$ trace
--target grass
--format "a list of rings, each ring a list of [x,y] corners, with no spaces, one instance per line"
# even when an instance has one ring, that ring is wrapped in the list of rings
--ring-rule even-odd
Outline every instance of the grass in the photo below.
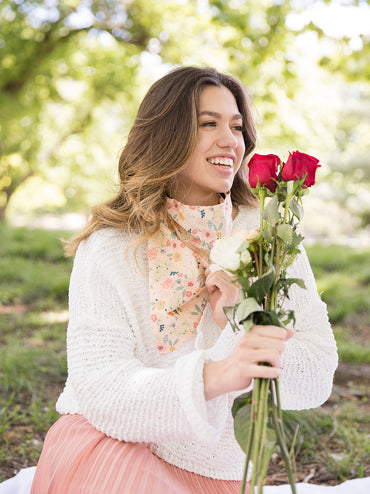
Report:
[[[58,416],[55,410],[55,401],[63,386],[67,374],[65,343],[67,319],[67,301],[69,280],[72,261],[65,259],[59,238],[66,236],[61,232],[51,232],[21,228],[11,228],[0,224],[0,423],[0,481],[11,476],[19,469],[36,463],[40,453],[45,433]]]
[[[334,328],[341,361],[360,363],[370,363],[370,347],[369,343],[370,323],[370,249],[357,249],[336,245],[323,245],[317,244],[307,249],[311,264],[316,278],[318,289],[324,302],[328,305],[329,316]]]
[[[12,476],[21,468],[36,464],[46,432],[56,419],[55,402],[63,387],[67,373],[65,343],[67,320],[67,294],[72,261],[64,258],[63,251],[59,238],[69,236],[65,233],[9,227],[0,223],[0,459],[0,481]],[[344,385],[335,385],[329,402],[318,410],[301,412],[299,418],[301,432],[297,464],[299,464],[298,478],[303,481],[308,472],[315,472],[310,480],[315,483],[337,483],[348,478],[370,475],[365,458],[369,456],[369,406],[364,382],[353,380]],[[370,327],[370,249],[359,250],[341,246],[314,245],[307,249],[322,297],[327,304],[337,340],[341,362],[357,365],[370,364],[369,331]],[[285,482],[277,473],[284,470],[279,463],[279,458],[275,458],[271,467],[271,483]]]

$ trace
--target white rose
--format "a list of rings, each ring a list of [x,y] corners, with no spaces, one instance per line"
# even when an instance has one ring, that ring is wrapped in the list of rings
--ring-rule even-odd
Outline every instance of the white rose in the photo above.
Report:
[[[246,265],[250,263],[252,259],[250,252],[248,250],[244,250],[241,254],[241,256],[240,257],[242,262]]]
[[[210,257],[212,261],[223,269],[227,271],[235,271],[239,268],[240,262],[240,253],[236,252],[241,245],[244,241],[243,237],[235,235],[231,237],[225,237],[221,239],[215,241],[214,245],[210,253]]]

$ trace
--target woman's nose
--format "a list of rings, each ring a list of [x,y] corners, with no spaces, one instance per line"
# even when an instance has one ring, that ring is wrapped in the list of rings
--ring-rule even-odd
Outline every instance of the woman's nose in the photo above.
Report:
[[[220,130],[220,133],[218,139],[218,143],[220,147],[225,147],[236,148],[238,144],[238,142],[237,138],[229,127],[225,127]]]

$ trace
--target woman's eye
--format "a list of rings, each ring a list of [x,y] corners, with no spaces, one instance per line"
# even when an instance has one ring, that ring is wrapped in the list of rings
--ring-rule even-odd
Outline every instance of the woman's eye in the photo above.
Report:
[[[243,132],[244,129],[243,126],[239,125],[235,126],[234,125],[233,129],[239,132]]]
[[[211,127],[216,126],[216,122],[212,121],[206,121],[208,122],[204,122],[200,123],[200,127]]]

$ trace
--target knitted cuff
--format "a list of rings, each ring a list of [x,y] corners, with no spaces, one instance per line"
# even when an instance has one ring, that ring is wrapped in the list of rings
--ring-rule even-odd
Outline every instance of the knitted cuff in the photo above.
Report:
[[[206,402],[204,394],[203,369],[204,364],[209,360],[205,351],[196,351],[179,359],[176,364],[175,369],[177,385],[177,393],[183,410],[191,428],[198,440],[210,445],[214,444],[219,440],[226,423],[228,412],[228,403],[227,394]]]

